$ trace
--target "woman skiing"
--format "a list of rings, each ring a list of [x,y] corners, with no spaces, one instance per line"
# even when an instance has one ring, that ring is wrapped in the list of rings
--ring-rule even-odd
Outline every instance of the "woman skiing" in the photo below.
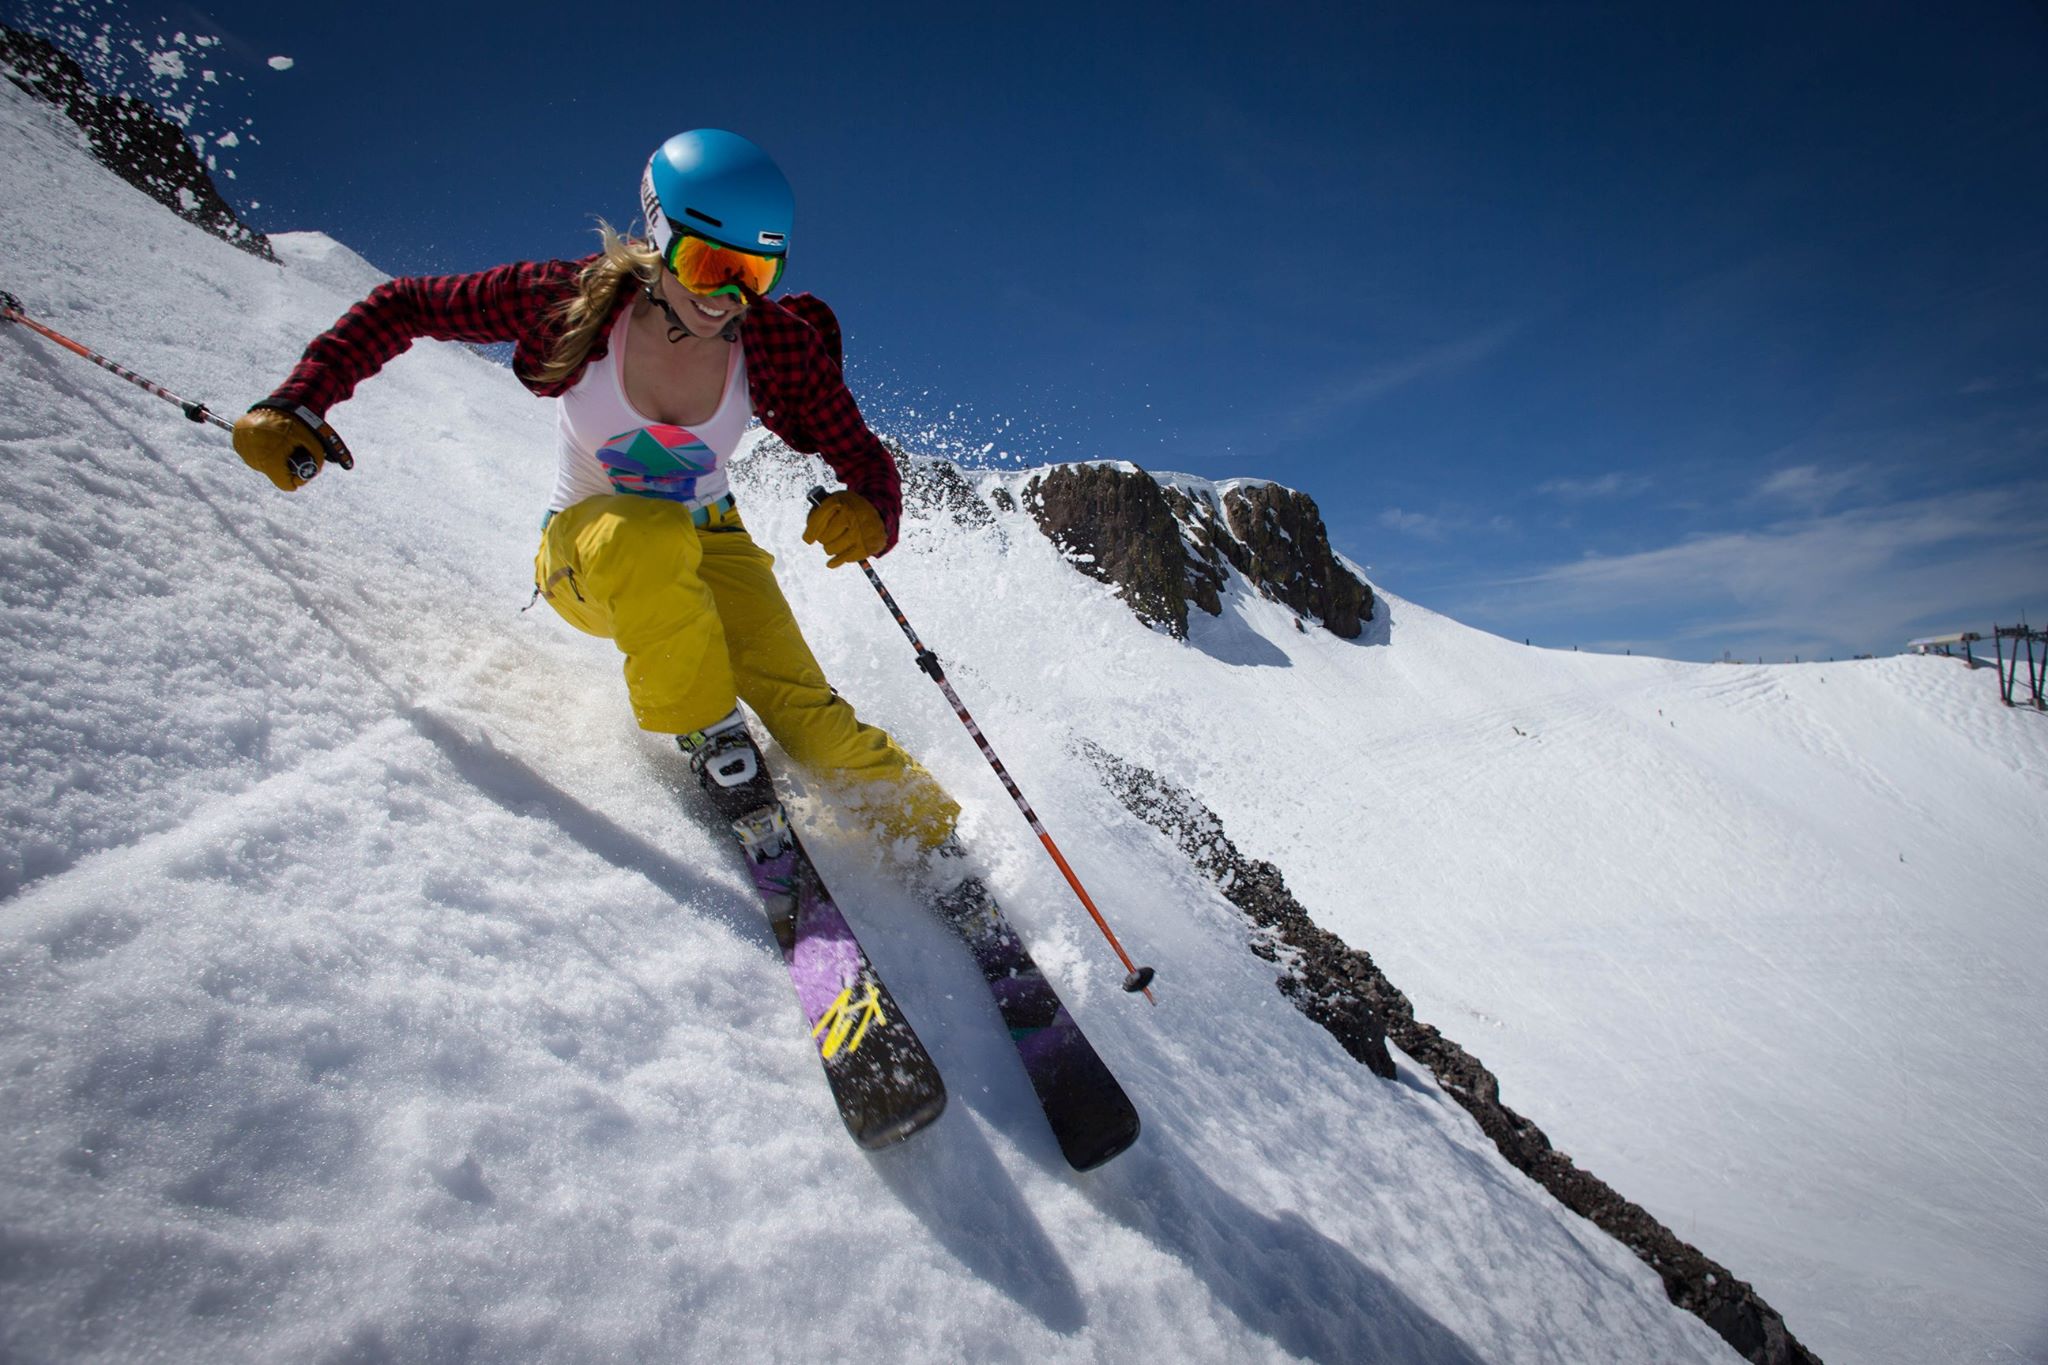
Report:
[[[673,734],[698,765],[744,740],[743,699],[795,761],[850,788],[886,832],[932,850],[947,842],[959,808],[884,731],[861,722],[825,679],[772,573],[773,559],[750,539],[728,486],[727,467],[751,416],[799,451],[820,453],[846,486],[811,510],[803,539],[821,546],[833,568],[887,552],[896,542],[902,495],[894,462],[863,420],[841,376],[839,326],[830,308],[810,294],[769,299],[786,262],[794,199],[780,168],[752,142],[726,131],[701,129],[673,136],[651,157],[640,185],[647,240],[623,238],[604,225],[600,253],[578,261],[522,261],[471,275],[398,279],[380,286],[309,346],[285,383],[236,422],[233,444],[244,461],[290,492],[345,450],[324,415],[416,338],[515,343],[513,372],[533,393],[558,400],[558,471],[535,563],[536,589],[570,625],[618,644],[633,711],[642,729]]]

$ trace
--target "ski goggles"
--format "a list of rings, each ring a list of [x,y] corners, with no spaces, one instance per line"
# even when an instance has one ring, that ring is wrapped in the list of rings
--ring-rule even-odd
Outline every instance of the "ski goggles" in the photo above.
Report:
[[[741,297],[764,296],[774,288],[784,269],[785,257],[743,251],[712,241],[671,222],[671,236],[663,252],[663,265],[687,289],[698,295],[728,294]]]

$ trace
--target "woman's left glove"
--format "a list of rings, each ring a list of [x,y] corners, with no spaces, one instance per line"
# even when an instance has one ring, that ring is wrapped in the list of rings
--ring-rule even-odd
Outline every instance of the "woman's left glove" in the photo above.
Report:
[[[808,517],[803,538],[806,543],[819,543],[829,556],[828,569],[876,556],[885,548],[887,537],[881,516],[867,499],[849,490],[842,490],[826,497],[813,508]]]

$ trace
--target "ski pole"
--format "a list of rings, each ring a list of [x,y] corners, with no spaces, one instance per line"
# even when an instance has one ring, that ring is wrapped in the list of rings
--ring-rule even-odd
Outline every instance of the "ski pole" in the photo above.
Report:
[[[0,321],[18,322],[62,347],[129,382],[179,407],[188,419],[196,423],[208,423],[231,433],[234,425],[210,410],[205,404],[183,398],[28,316],[15,296],[0,289]],[[292,474],[303,481],[311,479],[319,468],[310,456],[294,453],[290,458]],[[337,448],[337,442],[328,443],[328,456],[345,469],[352,469],[353,462],[345,447]]]
[[[918,666],[936,683],[1068,883],[1128,972],[1122,988],[1127,992],[1143,994],[1156,1005],[1149,987],[1155,975],[1154,968],[1136,966],[950,683],[935,653],[924,645],[868,558],[857,561],[916,653]],[[813,487],[808,497],[814,508],[828,497],[824,487]]]

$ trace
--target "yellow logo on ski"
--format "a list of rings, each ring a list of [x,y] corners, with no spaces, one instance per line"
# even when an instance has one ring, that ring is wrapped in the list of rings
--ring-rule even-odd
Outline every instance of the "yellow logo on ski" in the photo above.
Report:
[[[857,1005],[852,1004],[853,987],[845,988],[820,1018],[812,1033],[813,1040],[819,1040],[824,1035],[820,1044],[821,1057],[829,1060],[842,1050],[851,1053],[858,1049],[871,1023],[884,1018],[877,988],[869,983],[866,998]]]

